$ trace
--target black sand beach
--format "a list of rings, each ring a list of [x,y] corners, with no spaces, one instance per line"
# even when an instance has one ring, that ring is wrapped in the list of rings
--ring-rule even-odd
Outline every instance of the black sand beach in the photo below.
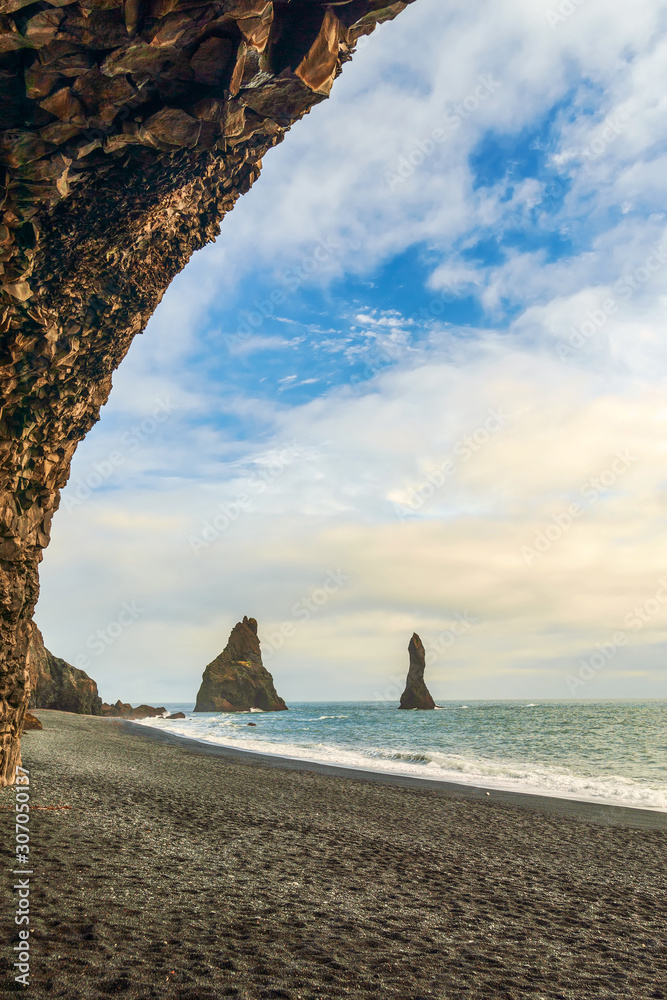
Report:
[[[667,859],[667,816],[386,778],[299,763],[274,761],[179,740],[127,723],[41,711],[44,730],[24,736],[24,766],[30,769],[32,814],[31,997],[215,998],[333,1000],[340,998],[488,1000],[495,998],[667,998],[665,863]],[[25,988],[13,982],[14,905],[10,867],[6,862],[3,893],[2,987],[10,994]],[[13,850],[13,789],[0,791],[2,841],[8,861]]]

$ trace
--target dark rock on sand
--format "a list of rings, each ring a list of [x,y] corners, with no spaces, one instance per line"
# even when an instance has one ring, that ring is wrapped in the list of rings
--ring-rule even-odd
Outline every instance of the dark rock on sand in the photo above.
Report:
[[[436,708],[435,703],[424,681],[425,659],[425,651],[419,635],[414,633],[408,647],[410,661],[405,690],[401,696],[399,709],[416,709],[428,710]]]
[[[272,676],[262,663],[256,619],[244,617],[243,621],[234,626],[227,645],[221,654],[206,667],[196,701],[195,712],[232,712],[247,711],[254,707],[265,711],[280,711],[288,709],[285,703],[276,692]]]
[[[157,708],[146,705],[141,705],[131,710],[129,715],[125,716],[126,718],[135,720],[149,718],[165,717],[167,713],[166,707],[157,707]]]
[[[31,689],[29,708],[57,710],[89,715],[100,715],[102,706],[96,683],[84,672],[51,653],[44,645],[42,634],[36,625],[32,622],[30,641],[27,658]]]
[[[30,712],[26,712],[24,717],[23,728],[23,732],[30,730],[42,730],[43,728],[41,721]]]
[[[178,712],[167,716],[168,721],[169,720],[175,720],[184,719],[186,718],[185,714],[181,712]]]
[[[122,717],[126,714],[132,711],[132,706],[128,703],[123,703],[119,700],[113,705],[103,703],[100,714],[106,717]]]
[[[141,705],[134,709],[129,703],[122,703],[119,699],[113,706],[106,703],[102,704],[100,714],[106,717],[115,718],[122,718],[132,720],[138,720],[146,718],[154,718],[166,716],[167,712],[166,708],[162,707],[156,708],[146,705]]]

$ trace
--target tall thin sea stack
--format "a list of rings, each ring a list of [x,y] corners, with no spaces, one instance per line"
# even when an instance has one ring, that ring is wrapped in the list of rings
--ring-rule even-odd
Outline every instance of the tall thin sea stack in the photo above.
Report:
[[[414,632],[408,647],[410,661],[405,690],[401,696],[399,709],[418,709],[427,710],[434,709],[436,705],[424,681],[425,659],[425,651],[420,637]]]
[[[257,631],[257,621],[253,618],[244,617],[243,621],[236,624],[232,630],[228,643],[223,652],[206,667],[196,701],[195,712],[243,712],[255,708],[266,712],[288,710],[284,701],[276,692],[271,674],[263,665]]]

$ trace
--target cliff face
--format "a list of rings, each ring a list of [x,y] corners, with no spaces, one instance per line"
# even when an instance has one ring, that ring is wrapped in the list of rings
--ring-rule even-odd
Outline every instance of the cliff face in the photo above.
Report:
[[[262,663],[259,639],[257,635],[257,623],[255,619],[244,617],[243,621],[234,626],[227,645],[221,654],[206,667],[196,701],[195,712],[232,712],[247,711],[254,707],[265,711],[278,711],[287,710],[284,700],[279,697],[275,689],[272,676]]]
[[[45,648],[41,633],[33,622],[28,650],[27,662],[31,687],[29,707],[39,709],[52,709],[90,715],[100,715],[102,704],[95,681],[84,672],[52,654]]]
[[[113,706],[102,702],[96,682],[82,670],[53,655],[44,645],[42,634],[36,625],[31,623],[27,658],[30,686],[29,708],[57,710],[81,714],[131,719],[142,719],[162,716],[167,714],[165,707],[155,708],[145,705],[134,708],[128,703],[122,703],[119,699]],[[27,728],[24,718],[23,730]]]
[[[414,632],[408,647],[410,660],[405,690],[401,696],[399,709],[434,709],[436,705],[424,681],[425,659],[425,651],[419,636]]]
[[[408,2],[380,0],[103,0],[4,0],[0,17],[0,172],[3,182],[0,206],[0,785],[12,781],[20,755],[19,733],[30,693],[27,659],[31,620],[38,593],[38,565],[76,446],[97,419],[110,391],[112,373],[150,317],[169,283],[195,251],[217,236],[221,220],[258,176],[263,155],[314,105],[325,99],[357,39],[404,9]]]

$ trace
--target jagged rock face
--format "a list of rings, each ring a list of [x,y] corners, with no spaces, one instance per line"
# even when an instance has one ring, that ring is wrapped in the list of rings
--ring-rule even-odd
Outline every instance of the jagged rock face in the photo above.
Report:
[[[168,711],[163,707],[156,708],[146,705],[141,705],[135,708],[128,703],[122,703],[119,699],[113,706],[103,702],[99,714],[106,717],[115,718],[121,718],[131,720],[138,720],[149,718],[165,717]]]
[[[424,647],[419,636],[414,632],[408,647],[410,660],[405,690],[401,696],[399,709],[434,709],[436,705],[424,681],[425,661],[425,652]]]
[[[110,391],[112,373],[150,317],[169,283],[195,251],[217,236],[221,220],[258,176],[263,155],[315,104],[325,99],[357,39],[413,3],[382,0],[214,0],[4,0],[0,17],[0,168],[4,180],[0,221],[0,785],[12,781],[20,755],[19,734],[30,691],[26,660],[32,615],[38,594],[38,566],[75,448],[97,419]]]
[[[84,671],[74,667],[62,659],[55,656],[45,648],[42,634],[33,622],[27,658],[31,689],[29,708],[50,709],[89,715],[100,715],[102,704],[96,684]]]
[[[43,726],[40,720],[31,713],[26,710],[23,723],[23,731],[36,730],[42,730]]]
[[[222,653],[206,667],[196,701],[195,712],[231,712],[248,711],[253,708],[269,711],[280,711],[288,709],[285,703],[276,692],[271,674],[262,664],[260,645],[257,633],[256,619],[244,617],[243,621],[234,626],[227,645]]]

